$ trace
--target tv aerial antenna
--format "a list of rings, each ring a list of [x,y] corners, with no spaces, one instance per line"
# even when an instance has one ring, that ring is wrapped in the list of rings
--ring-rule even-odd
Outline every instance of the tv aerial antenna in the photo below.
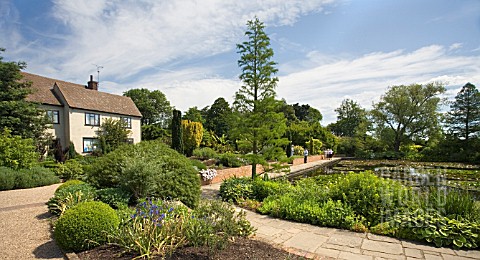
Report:
[[[100,73],[100,69],[104,68],[105,67],[95,64],[91,64],[95,66],[96,66],[97,70],[97,82],[99,87],[100,83],[100,75],[99,77]]]

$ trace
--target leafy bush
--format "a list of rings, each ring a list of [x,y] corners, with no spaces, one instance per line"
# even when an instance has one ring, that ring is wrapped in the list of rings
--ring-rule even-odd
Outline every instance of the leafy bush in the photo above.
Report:
[[[62,216],[61,216],[55,224],[54,235],[55,239],[59,246],[65,250],[78,252],[104,243],[108,240],[105,232],[110,232],[118,226],[120,221],[114,210],[106,204],[102,202],[91,201],[81,203],[70,209]]]
[[[83,175],[83,168],[81,163],[74,159],[70,159],[72,160],[68,160],[64,163],[59,163],[58,166],[55,171],[57,175],[61,178],[66,180],[77,179]]]
[[[241,199],[253,198],[253,182],[251,178],[245,177],[239,178],[236,177],[225,180],[221,185],[219,191],[220,195],[224,201],[236,202]]]
[[[206,160],[215,158],[218,156],[216,151],[209,147],[204,147],[202,148],[198,148],[194,150],[193,151],[193,156],[201,160]]]
[[[132,193],[135,199],[150,196],[162,198],[175,198],[180,200],[191,208],[196,206],[200,197],[200,180],[198,176],[198,172],[193,168],[189,160],[168,147],[159,140],[147,141],[132,145],[125,146],[121,149],[118,149],[98,159],[93,163],[92,167],[88,167],[87,175],[87,179],[98,188],[117,187],[122,187]]]
[[[34,167],[30,170],[26,169],[15,170],[10,168],[4,167],[0,167],[0,190],[4,190],[19,189],[50,185],[59,182],[59,178],[55,176],[55,174],[48,169],[41,167]]]
[[[16,173],[16,171],[10,168],[6,167],[0,167],[0,190],[9,190],[14,189],[15,185]]]
[[[132,195],[127,191],[121,188],[104,188],[106,189],[101,189],[97,191],[97,196],[98,200],[103,202],[107,204],[113,208],[116,209],[126,208]]]
[[[411,239],[433,243],[439,247],[453,245],[454,248],[478,248],[480,244],[480,224],[471,222],[452,219],[442,216],[436,212],[425,212],[422,210],[418,210],[413,212],[408,212],[396,215],[393,219],[391,225],[398,227],[398,232],[397,236],[402,238]]]
[[[477,206],[475,198],[467,192],[455,190],[448,191],[446,190],[440,190],[436,187],[431,187],[424,197],[420,198],[420,203],[419,207],[425,211],[435,211],[442,215],[451,219],[464,219],[468,220],[473,221],[480,219],[480,208]]]
[[[335,183],[331,183],[328,187],[328,196],[333,200],[340,200],[352,207],[356,213],[366,218],[368,222],[368,226],[374,226],[386,220],[386,216],[392,216],[395,211],[401,210],[409,206],[408,201],[411,197],[410,189],[393,180],[380,178],[369,172],[355,174],[351,173],[342,178],[338,178]]]
[[[219,162],[217,163],[221,164],[226,167],[240,167],[245,164],[244,163],[239,157],[239,155],[232,153],[226,153],[219,155]]]
[[[30,169],[22,169],[16,172],[15,188],[17,189],[30,188],[49,185],[60,182],[59,178],[53,173],[53,172],[46,168],[40,167],[34,167]]]
[[[206,170],[207,168],[205,164],[200,161],[199,161],[195,159],[190,159],[190,161],[194,167],[195,167],[197,171],[200,170]]]
[[[3,129],[3,130],[0,134],[0,166],[3,166],[15,169],[30,168],[34,166],[37,162],[40,156],[36,151],[35,142],[31,139],[24,139],[19,136],[12,136],[11,131],[7,129]]]
[[[292,188],[291,184],[287,182],[275,181],[265,181],[258,178],[253,181],[253,184],[252,189],[254,198],[259,201],[262,201],[269,196],[284,193],[289,191],[293,189]]]
[[[61,190],[66,188],[72,185],[74,185],[87,184],[83,181],[79,180],[69,180],[65,182],[58,187],[55,192],[56,193],[60,192]]]
[[[69,209],[82,202],[93,201],[96,197],[96,189],[88,184],[84,183],[79,184],[71,184],[67,186],[60,189],[57,189],[54,195],[47,203],[48,208],[50,213],[56,215],[61,215],[65,213]]]

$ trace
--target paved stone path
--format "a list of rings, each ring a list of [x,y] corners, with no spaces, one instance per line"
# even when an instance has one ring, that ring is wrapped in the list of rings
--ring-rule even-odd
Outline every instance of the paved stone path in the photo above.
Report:
[[[5,191],[0,191],[0,259],[64,259],[64,255],[55,243],[51,237],[49,215],[47,207],[45,204],[52,195],[59,184],[44,187],[28,189]]]
[[[321,227],[278,219],[263,215],[258,214],[251,211],[247,211],[247,218],[257,230],[255,238],[266,242],[296,254],[302,255],[308,258],[319,259],[349,259],[360,260],[367,259],[371,260],[392,259],[461,260],[465,260],[480,259],[480,250],[455,250],[448,248],[437,248],[433,246],[393,238],[366,233],[357,233],[341,229]],[[217,183],[212,185],[202,186],[202,193],[205,198],[214,198],[218,196],[218,191],[221,184]],[[291,172],[302,170],[306,168],[325,163],[325,160],[305,164],[292,166]]]

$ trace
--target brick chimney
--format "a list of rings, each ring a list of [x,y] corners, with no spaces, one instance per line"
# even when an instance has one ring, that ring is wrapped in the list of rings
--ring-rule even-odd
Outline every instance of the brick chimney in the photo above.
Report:
[[[86,88],[89,89],[93,90],[98,91],[98,82],[94,81],[93,80],[93,75],[90,75],[90,81],[88,81],[88,86],[87,84]]]

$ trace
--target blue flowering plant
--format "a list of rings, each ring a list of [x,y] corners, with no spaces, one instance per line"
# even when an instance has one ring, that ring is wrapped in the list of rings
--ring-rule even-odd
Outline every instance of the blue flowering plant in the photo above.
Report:
[[[133,212],[128,218],[124,219],[118,230],[113,235],[113,240],[128,251],[138,253],[140,258],[150,258],[154,255],[159,255],[163,256],[174,252],[176,248],[186,245],[185,229],[187,225],[186,220],[188,216],[188,210],[185,206],[169,201],[155,200],[148,198],[144,201],[139,203]]]

